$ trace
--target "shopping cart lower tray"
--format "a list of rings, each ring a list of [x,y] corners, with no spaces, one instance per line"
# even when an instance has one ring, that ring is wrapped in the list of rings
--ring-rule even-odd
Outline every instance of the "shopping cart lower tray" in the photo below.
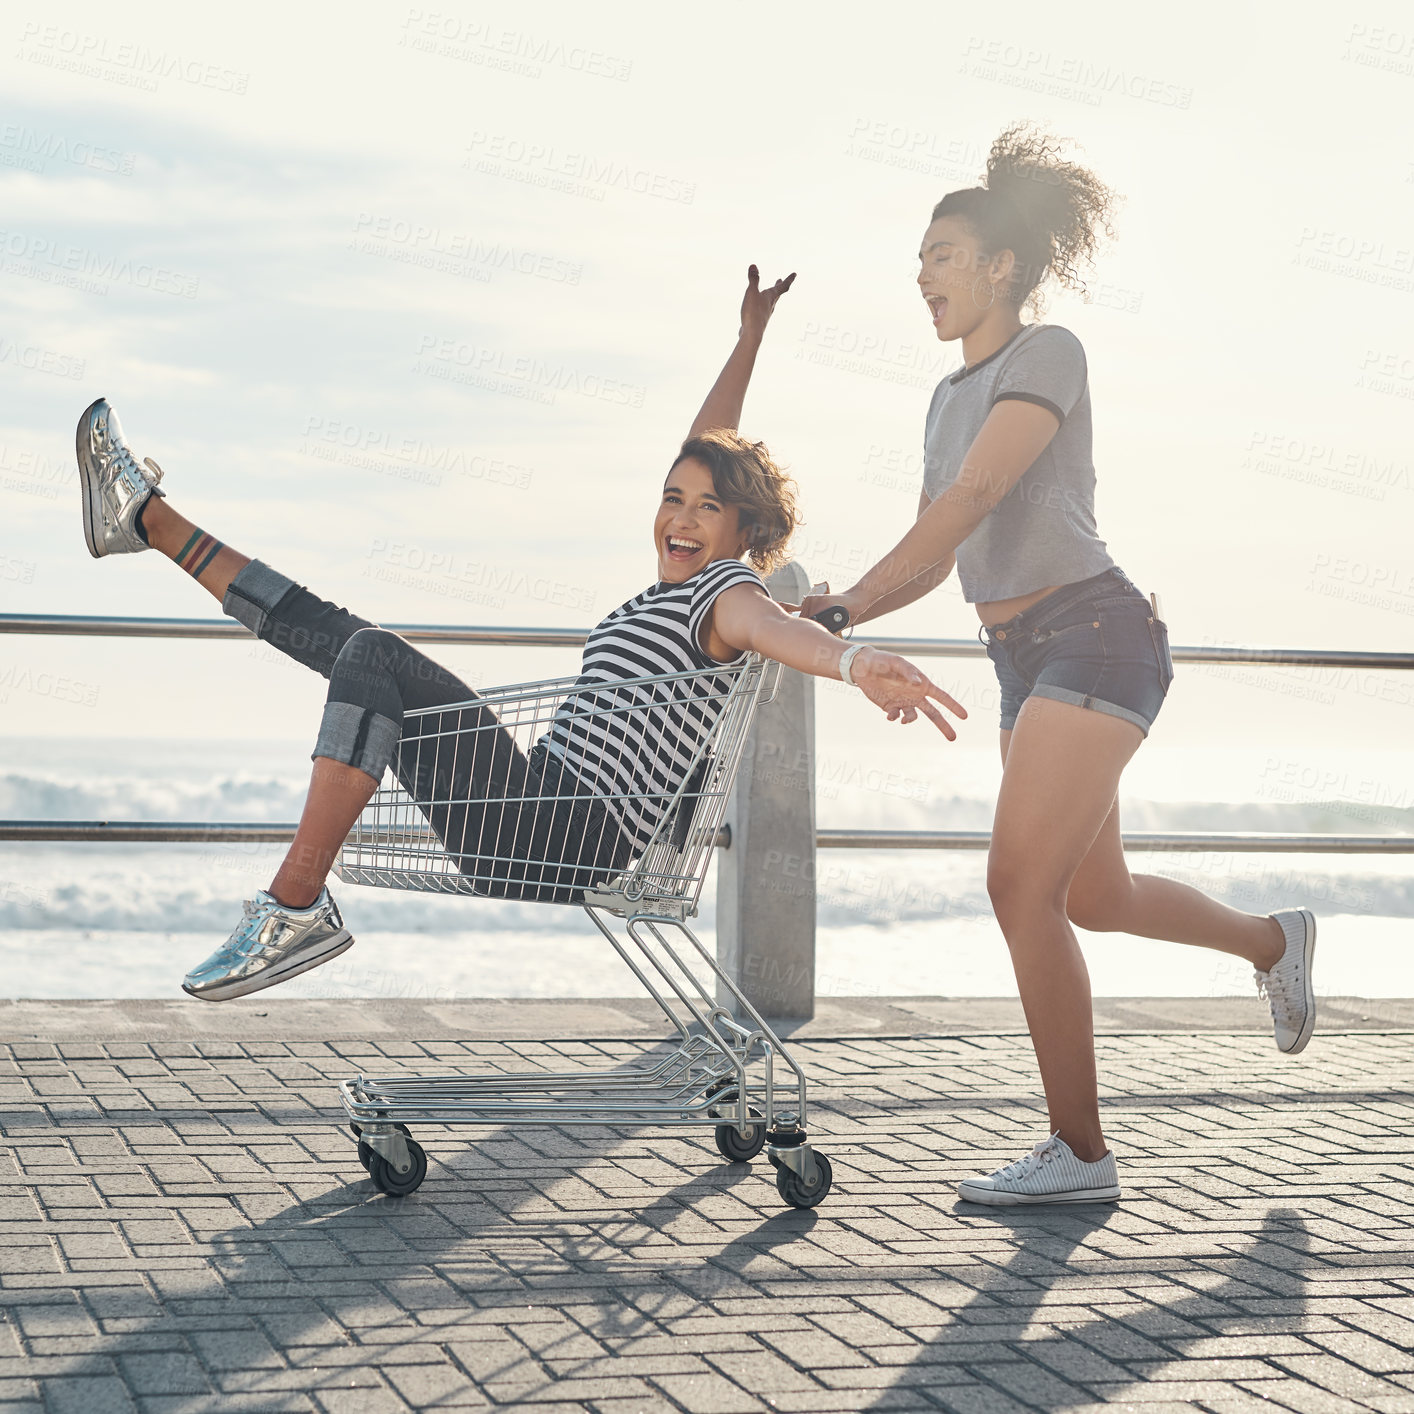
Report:
[[[427,1175],[427,1156],[408,1128],[418,1122],[464,1125],[596,1124],[711,1127],[719,1153],[729,1161],[747,1162],[766,1150],[784,1202],[813,1208],[831,1189],[831,1164],[808,1140],[806,1078],[788,1049],[690,929],[754,714],[773,693],[781,668],[751,653],[725,668],[603,682],[563,679],[496,688],[470,702],[407,713],[393,781],[380,787],[348,836],[333,869],[345,881],[387,887],[578,904],[666,1016],[670,1034],[638,1063],[606,1069],[353,1077],[340,1084],[342,1103],[362,1160],[377,1187],[390,1196],[412,1193]],[[613,742],[614,789],[593,791],[564,764],[576,741]]]

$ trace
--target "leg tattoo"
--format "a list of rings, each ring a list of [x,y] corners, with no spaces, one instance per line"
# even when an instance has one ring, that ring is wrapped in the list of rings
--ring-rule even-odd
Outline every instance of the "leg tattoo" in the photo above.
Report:
[[[208,533],[196,528],[182,549],[173,558],[178,566],[196,578],[207,568],[220,550],[224,548],[223,544]]]

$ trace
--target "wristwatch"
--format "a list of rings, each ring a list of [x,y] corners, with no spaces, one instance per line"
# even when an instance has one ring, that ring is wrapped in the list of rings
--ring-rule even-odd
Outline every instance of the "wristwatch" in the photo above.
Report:
[[[853,677],[851,667],[853,659],[868,645],[856,643],[845,649],[838,663],[838,670],[843,681],[847,684],[853,686],[858,686]]]

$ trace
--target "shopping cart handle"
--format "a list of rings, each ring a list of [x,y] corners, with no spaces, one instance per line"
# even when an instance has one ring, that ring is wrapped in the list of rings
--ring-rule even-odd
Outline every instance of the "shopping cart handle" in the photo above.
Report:
[[[821,624],[832,633],[838,633],[850,623],[849,611],[843,605],[835,605],[812,615],[813,619]]]

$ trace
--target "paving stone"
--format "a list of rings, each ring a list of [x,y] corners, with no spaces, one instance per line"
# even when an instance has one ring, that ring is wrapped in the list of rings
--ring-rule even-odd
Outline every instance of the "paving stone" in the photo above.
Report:
[[[120,1358],[119,1365],[129,1389],[137,1396],[192,1394],[210,1392],[211,1385],[201,1364],[194,1356],[181,1352],[128,1354]]]
[[[120,1379],[109,1377],[92,1378],[57,1376],[42,1381],[45,1404],[51,1414],[134,1414],[136,1407],[127,1387]]]
[[[956,1179],[1016,1157],[1044,1121],[1024,1035],[807,1038],[794,1046],[815,1082],[813,1133],[835,1165],[836,1191],[814,1212],[784,1211],[765,1165],[724,1166],[706,1134],[602,1127],[467,1131],[423,1125],[434,1167],[423,1189],[402,1201],[376,1196],[334,1120],[334,1083],[355,1068],[616,1064],[642,1055],[630,1042],[65,1041],[0,1047],[6,1145],[0,1152],[0,1406],[52,1414],[242,1414],[248,1410],[335,1414],[509,1405],[554,1414],[948,1409],[960,1414],[1106,1410],[1414,1414],[1414,1032],[1318,1035],[1301,1057],[1278,1057],[1260,1035],[1101,1036],[1107,1131],[1125,1166],[1125,1201],[1092,1209],[984,1210],[955,1200]]]

